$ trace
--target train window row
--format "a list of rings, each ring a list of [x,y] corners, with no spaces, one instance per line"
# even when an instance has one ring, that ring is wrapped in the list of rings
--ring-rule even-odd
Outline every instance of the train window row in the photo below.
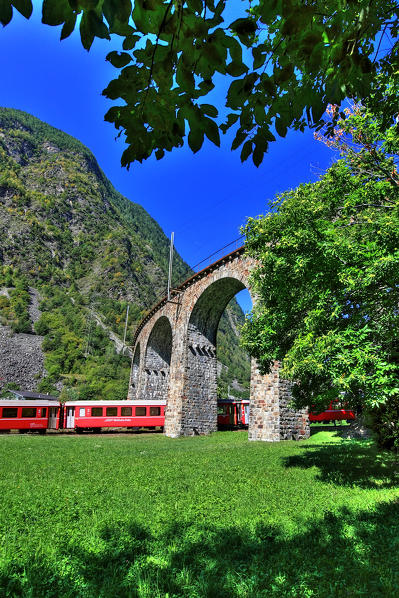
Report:
[[[18,407],[4,407],[2,410],[2,418],[18,418]],[[26,407],[22,409],[21,417],[29,418],[33,418],[37,417],[37,412],[37,408]],[[43,418],[47,416],[47,408],[41,408],[41,416],[38,416]]]
[[[91,410],[91,417],[104,417],[104,407],[92,407]],[[118,417],[118,407],[105,407],[105,416],[110,417]],[[133,407],[121,407],[120,412],[120,417],[126,417],[133,416]],[[147,407],[143,406],[135,407],[135,416],[147,416]],[[149,407],[149,416],[161,416],[161,407],[153,407]],[[80,417],[85,415],[85,409],[81,408],[79,413]]]

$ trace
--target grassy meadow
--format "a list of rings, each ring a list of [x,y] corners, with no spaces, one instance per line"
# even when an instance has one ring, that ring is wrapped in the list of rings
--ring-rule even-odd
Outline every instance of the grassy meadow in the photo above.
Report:
[[[209,437],[184,438],[173,440],[156,434],[112,436],[32,435],[0,435],[0,597],[22,596],[32,598],[62,597],[221,598],[387,596],[399,596],[399,461],[394,455],[378,452],[370,441],[342,441],[334,430],[317,432],[307,442],[248,443],[246,432],[220,432]]]

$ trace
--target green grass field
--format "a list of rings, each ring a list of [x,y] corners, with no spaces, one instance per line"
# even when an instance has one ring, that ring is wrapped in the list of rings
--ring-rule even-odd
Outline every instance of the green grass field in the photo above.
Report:
[[[245,432],[221,432],[212,436],[172,440],[161,435],[71,436],[0,435],[0,596],[95,598],[146,597],[218,597],[361,597],[399,597],[399,464],[394,455],[378,452],[370,441],[342,441],[334,431],[318,432],[307,442],[248,443]]]

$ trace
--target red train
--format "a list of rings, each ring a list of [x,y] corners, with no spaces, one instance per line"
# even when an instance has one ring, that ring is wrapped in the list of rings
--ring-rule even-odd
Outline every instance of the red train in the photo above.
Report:
[[[328,409],[321,413],[309,412],[309,419],[310,423],[315,422],[325,423],[333,421],[351,421],[357,418],[356,417],[354,411],[345,408],[339,400],[336,399],[330,402]]]
[[[87,431],[100,432],[102,428],[116,427],[119,428],[138,429],[143,427],[152,429],[158,427],[163,430],[164,424],[164,413],[166,401],[159,401],[144,404],[142,401],[126,401],[76,401],[66,402],[63,407],[63,414],[62,427],[65,429],[74,429],[78,432],[83,431]]]
[[[98,432],[105,428],[124,428],[135,430],[142,428],[163,430],[164,424],[166,401],[157,401],[145,403],[141,401],[70,401],[63,404],[56,400],[40,399],[30,400],[0,400],[0,431],[17,430],[22,432],[35,431],[44,434],[47,429],[73,429],[77,432],[89,431]],[[247,428],[249,419],[249,400],[233,399],[219,399],[217,419],[219,429]],[[330,402],[328,409],[321,413],[310,412],[309,417],[310,422],[350,421],[355,419],[355,413],[351,410],[345,408],[338,399]]]
[[[41,433],[45,433],[47,429],[59,429],[60,405],[58,401],[47,400],[43,399],[39,400],[0,400],[0,431],[16,429],[22,432],[35,430]]]
[[[219,429],[229,429],[238,427],[240,428],[248,426],[249,418],[249,400],[241,399],[243,400],[235,399],[219,399],[217,404],[218,408],[218,415],[217,417]]]
[[[37,431],[44,434],[47,429],[74,429],[77,433],[86,431],[99,432],[105,428],[124,428],[135,430],[142,428],[163,430],[164,422],[166,401],[149,402],[124,400],[120,401],[70,401],[63,404],[58,401],[42,399],[32,400],[14,400],[0,400],[0,431],[18,430],[22,431]],[[249,400],[224,400],[218,402],[218,427],[225,428],[244,427],[248,425],[249,407]]]

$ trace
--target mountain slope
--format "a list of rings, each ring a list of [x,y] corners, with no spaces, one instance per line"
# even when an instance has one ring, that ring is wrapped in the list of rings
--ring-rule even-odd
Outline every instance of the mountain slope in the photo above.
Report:
[[[131,341],[134,324],[166,289],[169,251],[169,242],[159,226],[142,207],[128,200],[116,191],[100,169],[92,153],[77,140],[29,115],[17,110],[0,108],[0,288],[7,290],[0,304],[3,325],[9,324],[18,335],[33,331],[28,311],[27,287],[32,287],[40,293],[42,315],[34,328],[43,338],[47,376],[37,383],[40,390],[51,390],[64,385],[65,391],[82,397],[107,396],[111,393],[126,396],[129,359],[115,353],[115,345],[109,338],[109,330],[122,338],[126,309],[130,304],[127,342]],[[190,269],[176,253],[174,260],[174,285],[190,275]],[[219,359],[226,362],[223,345],[238,343],[230,325],[226,324],[220,349]],[[243,316],[236,305],[230,312],[238,320]],[[99,326],[92,314],[98,314],[106,328]],[[241,362],[248,361],[241,351]]]

